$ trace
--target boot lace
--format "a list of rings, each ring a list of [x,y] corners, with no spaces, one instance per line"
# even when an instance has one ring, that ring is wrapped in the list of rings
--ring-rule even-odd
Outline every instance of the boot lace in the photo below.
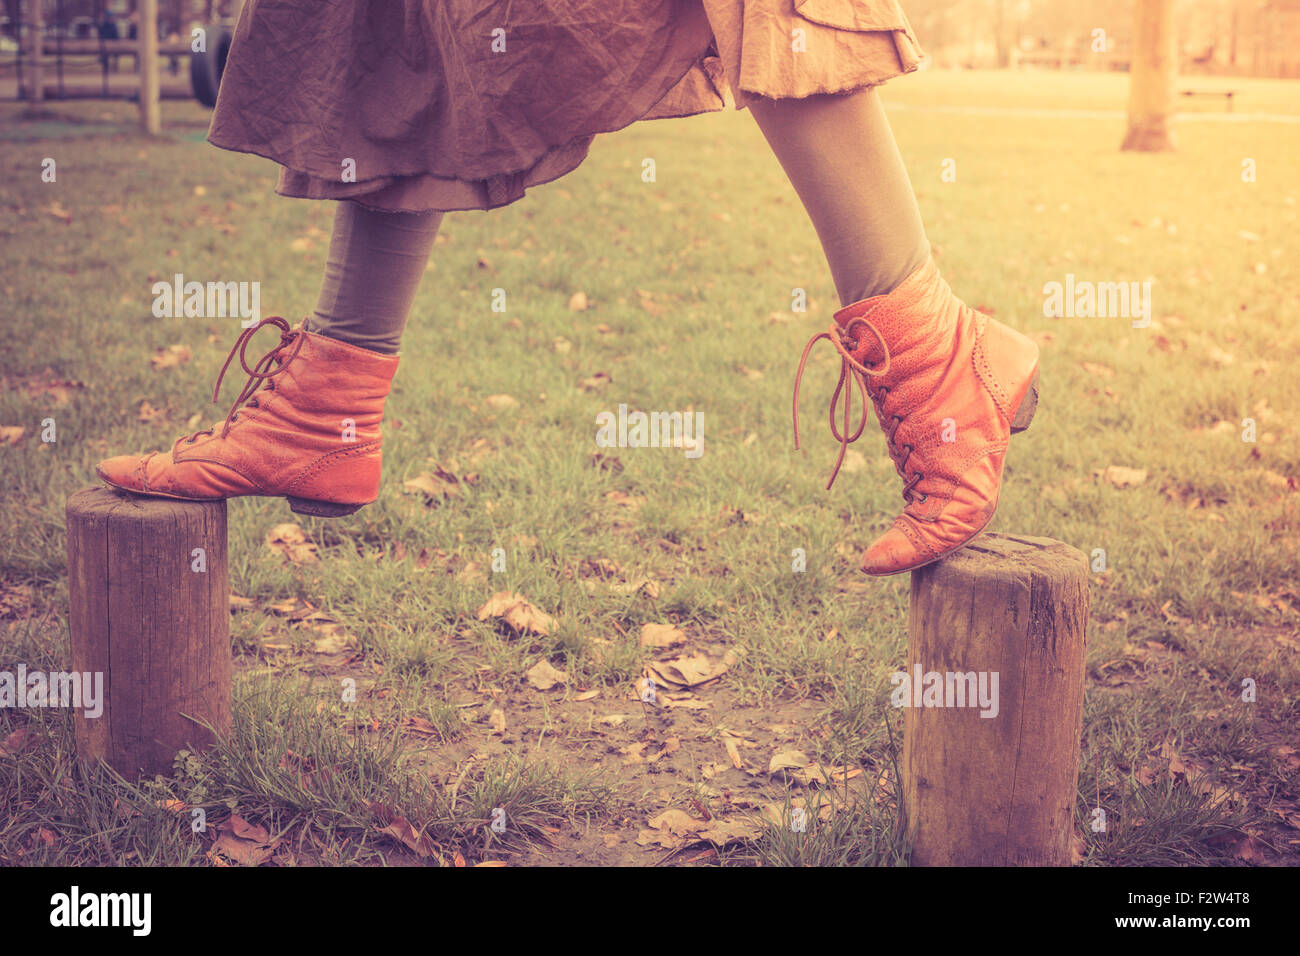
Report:
[[[914,450],[910,444],[897,445],[896,434],[905,417],[886,413],[885,402],[890,390],[887,386],[876,385],[871,381],[886,374],[890,370],[891,357],[888,347],[877,329],[863,317],[855,317],[842,327],[832,320],[829,331],[817,333],[808,342],[803,351],[796,374],[793,402],[793,420],[796,450],[800,450],[798,397],[801,381],[809,354],[818,341],[825,339],[835,347],[841,358],[841,371],[829,406],[829,421],[832,433],[840,445],[840,450],[826,488],[830,490],[842,465],[849,444],[860,439],[868,421],[868,397],[886,436],[889,453],[898,473],[904,480],[903,498],[910,504],[914,497],[923,503],[927,497],[924,493],[917,494],[914,489],[925,477],[919,470],[908,474],[907,464]],[[853,336],[857,326],[862,326],[873,335],[883,351],[884,359],[879,365],[865,366],[853,358],[851,353],[859,347],[861,339]],[[850,433],[852,385],[857,385],[862,407],[861,418],[855,430]],[[842,399],[842,429],[835,420]]]
[[[218,376],[213,395],[213,402],[218,404],[220,388],[226,372],[237,353],[244,372],[248,375],[248,379],[232,406],[222,426],[221,437],[226,437],[233,422],[237,420],[239,410],[247,402],[248,407],[258,407],[258,400],[254,394],[266,382],[271,389],[275,386],[269,380],[283,373],[298,353],[304,340],[300,330],[294,330],[283,317],[273,316],[261,320],[256,324],[243,330],[233,346]],[[258,331],[267,325],[280,329],[280,341],[250,368],[246,355],[247,346]],[[188,436],[185,440],[191,444],[202,434],[215,434],[215,425]],[[284,351],[291,346],[291,350],[285,356]]]

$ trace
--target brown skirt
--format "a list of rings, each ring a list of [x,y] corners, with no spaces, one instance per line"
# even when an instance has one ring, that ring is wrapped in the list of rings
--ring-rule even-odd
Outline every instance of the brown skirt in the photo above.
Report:
[[[370,207],[399,211],[489,209],[519,200],[528,187],[557,179],[581,164],[595,135],[620,129],[638,120],[685,116],[747,104],[751,97],[794,98],[861,89],[916,69],[923,54],[896,0],[247,0],[236,28],[208,138],[217,147],[269,157],[282,166],[277,193],[299,198],[356,200]]]

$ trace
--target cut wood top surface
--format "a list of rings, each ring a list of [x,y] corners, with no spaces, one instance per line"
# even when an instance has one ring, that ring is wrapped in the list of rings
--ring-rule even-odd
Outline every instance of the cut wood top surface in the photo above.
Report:
[[[921,570],[942,575],[952,574],[967,577],[998,577],[1015,576],[1031,568],[1037,573],[1069,575],[1088,572],[1087,559],[1081,551],[1058,540],[1024,535],[986,532],[959,551],[944,560]]]
[[[66,507],[70,515],[129,518],[145,522],[172,522],[192,514],[197,510],[224,509],[224,500],[196,501],[157,497],[145,497],[103,486],[96,486],[76,492],[69,497]]]

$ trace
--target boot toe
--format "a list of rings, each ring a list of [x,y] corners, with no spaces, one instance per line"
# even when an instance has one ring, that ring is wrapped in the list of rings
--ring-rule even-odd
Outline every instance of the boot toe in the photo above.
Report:
[[[862,568],[868,575],[888,575],[902,572],[935,560],[935,556],[919,548],[896,525],[888,530],[871,545],[863,555]]]
[[[142,457],[135,455],[120,455],[101,461],[96,467],[96,471],[100,478],[110,485],[126,490],[138,492],[143,491],[143,485],[141,469]]]

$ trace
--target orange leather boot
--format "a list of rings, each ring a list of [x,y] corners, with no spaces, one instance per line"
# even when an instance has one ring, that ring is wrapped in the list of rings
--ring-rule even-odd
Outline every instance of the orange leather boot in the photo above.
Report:
[[[306,331],[306,322],[294,329],[281,317],[268,317],[241,333],[217,379],[214,403],[225,372],[237,353],[248,380],[224,422],[177,440],[168,452],[118,456],[99,463],[96,471],[107,484],[138,494],[196,500],[212,500],[248,495],[286,497],[294,513],[326,517],[346,515],[377,499],[381,469],[381,424],[385,402],[399,359]],[[250,368],[244,352],[256,332],[267,325],[280,329],[280,342]]]
[[[968,307],[956,298],[931,259],[889,294],[861,300],[836,312],[829,332],[815,334],[803,351],[795,381],[794,424],[798,449],[798,389],[809,351],[821,339],[828,339],[841,354],[841,374],[830,405],[830,426],[841,447],[828,487],[832,485],[850,442],[857,440],[866,428],[868,396],[886,436],[889,453],[903,482],[904,510],[891,527],[866,550],[861,567],[871,575],[889,575],[923,567],[965,546],[992,520],[998,503],[1003,463],[1010,435],[1028,428],[1038,402],[1038,347],[1031,339]],[[852,393],[855,384],[862,402],[861,420],[850,433]],[[841,423],[835,421],[842,400]]]

